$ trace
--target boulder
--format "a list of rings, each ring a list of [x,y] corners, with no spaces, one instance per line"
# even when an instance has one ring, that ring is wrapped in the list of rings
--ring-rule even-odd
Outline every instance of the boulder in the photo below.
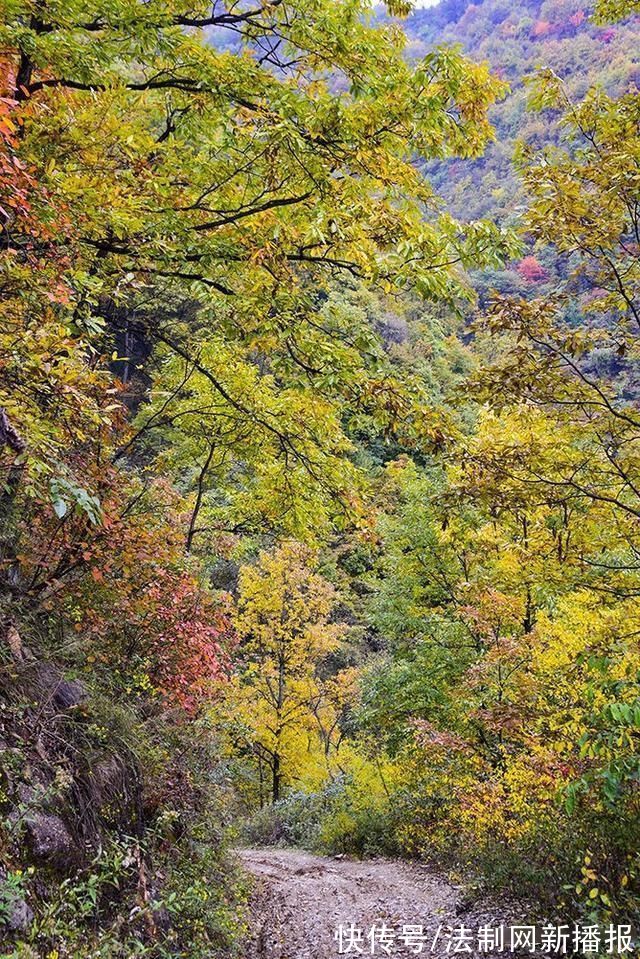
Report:
[[[9,907],[5,920],[8,928],[11,932],[19,933],[23,933],[27,932],[34,918],[34,913],[28,904],[24,899],[18,898],[13,901]]]
[[[20,933],[27,932],[34,918],[34,914],[27,902],[6,882],[6,870],[0,867],[0,902],[2,909],[4,926],[11,932]]]
[[[41,692],[42,699],[49,700],[57,709],[66,710],[80,705],[87,701],[88,693],[86,686],[81,680],[67,680],[57,667],[50,663],[44,662],[37,665],[35,676],[35,683]]]
[[[26,826],[30,841],[31,850],[35,858],[53,862],[59,865],[68,865],[76,859],[78,851],[76,844],[63,820],[57,815],[41,812],[30,812],[26,819]]]
[[[61,679],[54,692],[53,699],[55,704],[61,709],[69,709],[73,707],[79,706],[86,702],[88,698],[88,692],[84,683],[80,680],[71,680]]]

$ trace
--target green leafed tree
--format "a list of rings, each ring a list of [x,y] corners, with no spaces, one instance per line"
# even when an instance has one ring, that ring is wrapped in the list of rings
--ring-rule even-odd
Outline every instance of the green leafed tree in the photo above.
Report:
[[[366,391],[380,370],[370,351],[360,349],[357,329],[323,309],[329,285],[355,279],[394,295],[409,285],[430,297],[453,300],[467,294],[461,272],[468,264],[495,264],[512,246],[507,236],[489,221],[460,226],[446,214],[414,162],[417,157],[478,156],[492,135],[487,111],[504,90],[485,64],[472,64],[455,51],[438,48],[416,64],[406,57],[404,34],[396,24],[375,25],[367,3],[294,0],[234,5],[170,2],[31,3],[7,3],[1,35],[8,60],[5,85],[13,122],[20,130],[19,154],[43,184],[49,208],[62,208],[74,231],[74,256],[60,268],[67,301],[56,309],[81,350],[88,341],[103,351],[107,335],[125,355],[133,339],[157,351],[153,380],[165,415],[172,418],[175,470],[193,491],[194,509],[217,488],[221,473],[208,472],[229,447],[240,451],[233,461],[234,488],[248,492],[243,476],[260,457],[260,471],[270,477],[279,516],[300,512],[300,482],[332,494],[348,481],[331,462],[347,451],[337,420],[347,392]],[[59,232],[47,240],[53,251],[66,241]],[[27,269],[17,294],[32,282]],[[288,531],[301,533],[297,520]]]
[[[632,16],[640,11],[640,3],[636,0],[597,0],[595,13],[597,19],[602,22],[606,22],[618,20]]]

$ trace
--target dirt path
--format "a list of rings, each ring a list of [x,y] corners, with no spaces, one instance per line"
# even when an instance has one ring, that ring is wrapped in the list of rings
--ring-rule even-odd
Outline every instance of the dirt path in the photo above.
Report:
[[[380,859],[364,861],[318,857],[298,850],[265,849],[238,851],[243,865],[256,879],[250,914],[253,934],[246,951],[246,959],[334,959],[340,955],[394,957],[420,956],[487,955],[487,950],[477,952],[479,927],[484,924],[497,925],[508,920],[490,909],[476,906],[471,911],[464,908],[459,890],[423,866]],[[468,929],[468,939],[460,938],[460,927]],[[339,938],[342,925],[342,944]]]

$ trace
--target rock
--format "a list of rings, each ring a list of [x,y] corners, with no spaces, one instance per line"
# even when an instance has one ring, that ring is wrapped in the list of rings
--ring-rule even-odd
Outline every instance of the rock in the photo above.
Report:
[[[16,899],[10,907],[6,916],[6,924],[11,932],[26,933],[34,919],[34,913],[30,907],[24,899]]]
[[[61,709],[69,709],[83,704],[88,698],[88,692],[83,682],[79,680],[69,680],[61,679],[54,692],[53,699],[54,703]]]
[[[4,916],[4,924],[10,932],[25,933],[34,919],[34,913],[24,899],[18,895],[15,889],[10,887],[6,881],[7,874],[5,869],[0,866],[0,902]]]
[[[9,624],[6,631],[6,640],[12,656],[15,661],[20,662],[24,661],[25,655],[23,644],[20,636],[14,625]]]
[[[57,815],[38,812],[30,812],[26,820],[26,825],[30,840],[31,847],[34,857],[66,865],[71,861],[75,860],[77,853],[76,845],[63,820]]]
[[[88,698],[88,692],[82,680],[66,680],[62,673],[57,667],[50,663],[43,662],[37,666],[35,678],[37,687],[41,690],[42,699],[47,699],[59,709],[69,709],[83,704]]]

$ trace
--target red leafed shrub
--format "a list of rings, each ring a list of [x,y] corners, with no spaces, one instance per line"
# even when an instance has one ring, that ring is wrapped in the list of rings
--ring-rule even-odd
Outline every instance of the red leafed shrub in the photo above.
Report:
[[[20,556],[23,577],[43,599],[45,608],[53,612],[64,608],[85,648],[88,667],[97,664],[110,670],[113,677],[131,695],[159,697],[193,716],[227,672],[227,652],[234,640],[226,600],[214,597],[192,574],[184,557],[184,505],[176,492],[159,481],[143,490],[115,467],[101,467],[86,460],[73,464],[100,499],[100,522],[94,523],[70,502],[62,520],[46,505],[34,508],[26,521],[24,549]]]
[[[169,698],[174,700],[189,713],[195,712],[210,690],[212,684],[226,676],[228,661],[224,646],[228,648],[232,638],[231,622],[223,607],[214,605],[211,599],[188,574],[174,575],[164,570],[149,588],[145,597],[153,611],[148,626],[150,635],[149,650],[155,669],[152,678]]]
[[[462,753],[468,753],[470,748],[468,742],[462,737],[455,733],[448,730],[439,729],[430,722],[422,719],[414,719],[411,724],[417,745],[428,752],[437,752],[442,751],[447,754]]]
[[[530,283],[540,282],[546,280],[548,276],[546,271],[537,260],[534,256],[527,256],[518,264],[517,268],[518,272],[523,279]]]
[[[36,235],[42,231],[42,225],[33,214],[30,200],[33,194],[40,188],[32,172],[16,153],[18,126],[14,115],[16,104],[14,100],[6,96],[0,96],[0,182],[1,198],[0,212],[3,227],[9,226],[19,219],[22,232]],[[0,87],[5,88],[7,84],[7,64],[0,61]]]

